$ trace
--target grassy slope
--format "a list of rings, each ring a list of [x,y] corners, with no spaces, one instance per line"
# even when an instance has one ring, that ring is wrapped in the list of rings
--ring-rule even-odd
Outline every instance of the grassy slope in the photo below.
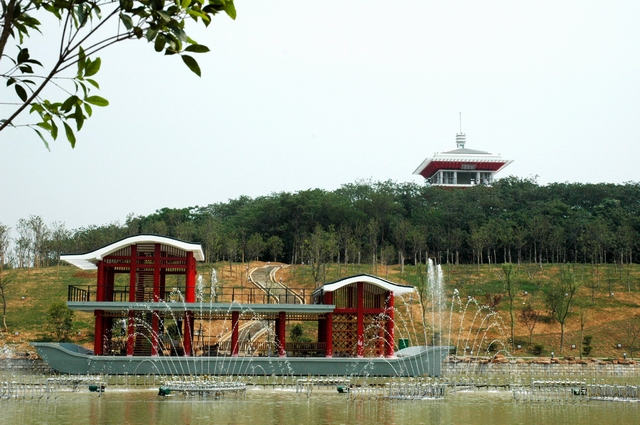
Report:
[[[593,336],[593,356],[606,357],[620,357],[623,351],[629,352],[627,330],[629,320],[640,315],[640,266],[633,266],[630,273],[631,291],[627,291],[627,277],[616,272],[612,265],[601,267],[596,274],[603,283],[595,297],[595,304],[591,304],[591,291],[587,284],[595,277],[590,266],[577,267],[576,274],[580,281],[586,283],[580,288],[577,303],[587,307],[588,316],[584,334]],[[82,272],[70,266],[62,266],[59,270],[55,267],[36,270],[18,270],[4,273],[15,274],[15,280],[6,290],[8,302],[7,321],[9,333],[0,332],[0,345],[6,344],[22,351],[29,349],[28,341],[46,337],[46,312],[52,302],[66,300],[67,285],[95,285],[95,273]],[[461,317],[469,295],[483,304],[487,294],[499,294],[503,292],[499,266],[444,266],[446,300],[451,301],[454,288],[459,290],[461,302],[454,305],[452,318],[448,314],[451,304],[447,304],[444,322],[448,328],[449,319],[453,325],[452,338],[458,340],[458,331],[462,326],[461,339],[465,339],[473,322],[472,339],[476,334],[479,327],[489,328],[487,338],[509,334],[509,317],[506,297],[495,307],[500,317],[492,322],[502,322],[502,329],[489,326],[489,322],[483,323],[475,316],[476,308],[472,306]],[[546,316],[542,288],[556,279],[560,267],[553,265],[519,267],[516,277],[523,283],[515,306],[519,311],[528,300]],[[361,273],[369,273],[401,283],[416,283],[416,269],[407,265],[401,274],[399,266],[379,267],[374,271],[371,265],[350,266],[333,266],[328,270],[326,281],[332,281],[341,277]],[[224,285],[240,285],[246,282],[246,265],[235,264],[230,271],[228,263],[199,265],[199,271],[208,282],[212,265],[218,270],[218,280]],[[544,317],[534,330],[533,342],[544,345],[546,355],[551,351],[559,352],[559,325]],[[419,321],[420,310],[417,300],[413,297],[396,303],[398,310],[411,311],[415,318],[406,320],[397,326],[396,337],[413,336],[408,333],[424,335]],[[284,269],[278,273],[288,285],[295,288],[314,288],[314,282],[307,267],[296,266]],[[88,345],[93,339],[93,318],[91,314],[75,312],[74,341]],[[578,349],[571,350],[571,344],[579,345],[579,324],[577,305],[567,322],[565,355],[579,356]],[[516,340],[524,346],[515,355],[529,356],[528,330],[517,317]],[[613,281],[614,297],[609,297],[607,279]],[[315,327],[307,322],[305,332],[312,333]],[[265,263],[252,263],[251,267],[263,265]],[[624,344],[621,350],[615,347],[618,343]],[[412,343],[422,342],[420,336]]]

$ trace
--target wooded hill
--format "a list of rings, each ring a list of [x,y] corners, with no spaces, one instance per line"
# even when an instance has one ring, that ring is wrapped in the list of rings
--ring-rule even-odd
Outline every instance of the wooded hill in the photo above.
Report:
[[[292,193],[282,192],[256,198],[242,197],[223,203],[177,209],[163,208],[148,216],[128,216],[124,222],[91,226],[68,231],[58,223],[48,227],[36,215],[23,220],[16,228],[18,235],[14,240],[13,264],[17,267],[36,262],[44,265],[53,264],[60,252],[86,252],[133,234],[153,233],[201,243],[208,261],[236,261],[259,260],[284,261],[292,264],[311,263],[317,265],[318,281],[322,280],[322,266],[329,263],[402,264],[424,262],[428,256],[443,264],[494,264],[508,261],[515,263],[633,263],[639,260],[636,250],[640,228],[640,183],[598,184],[560,183],[539,186],[534,180],[511,177],[499,180],[493,187],[480,186],[454,190],[408,183],[382,182],[358,182],[344,185],[335,191],[316,189]]]

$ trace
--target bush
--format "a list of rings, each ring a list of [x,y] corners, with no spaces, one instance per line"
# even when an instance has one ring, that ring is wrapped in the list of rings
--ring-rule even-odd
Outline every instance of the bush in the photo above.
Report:
[[[70,333],[71,333],[73,326],[73,318],[74,312],[68,308],[65,302],[56,302],[51,305],[47,314],[48,321],[47,326],[52,335],[56,340],[63,341],[67,341]]]
[[[584,335],[583,341],[582,354],[586,356],[589,356],[593,348],[591,345],[593,338],[594,337],[590,335],[586,335],[585,337]]]
[[[535,344],[532,351],[534,355],[541,355],[544,350],[544,345],[542,344]]]

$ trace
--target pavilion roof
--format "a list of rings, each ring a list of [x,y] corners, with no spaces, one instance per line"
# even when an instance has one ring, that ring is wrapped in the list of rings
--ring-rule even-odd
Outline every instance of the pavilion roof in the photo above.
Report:
[[[341,279],[334,282],[325,284],[316,290],[316,292],[320,291],[325,292],[332,292],[351,284],[359,282],[363,282],[371,284],[392,292],[396,295],[400,295],[415,292],[415,288],[412,286],[403,285],[396,283],[374,276],[366,274],[357,275]]]
[[[192,243],[164,236],[144,234],[127,237],[118,241],[114,242],[90,252],[79,254],[69,254],[61,255],[60,259],[77,267],[83,270],[92,270],[97,269],[97,263],[107,256],[122,249],[133,245],[152,244],[158,243],[167,246],[188,252],[193,252],[196,261],[204,261],[204,254],[200,244]]]

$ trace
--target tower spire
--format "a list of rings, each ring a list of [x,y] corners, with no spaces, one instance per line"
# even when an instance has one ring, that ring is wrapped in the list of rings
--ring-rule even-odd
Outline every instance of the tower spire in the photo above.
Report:
[[[459,112],[459,120],[460,132],[456,134],[456,144],[458,149],[464,149],[465,147],[466,139],[466,135],[462,132],[461,117],[461,112]]]

